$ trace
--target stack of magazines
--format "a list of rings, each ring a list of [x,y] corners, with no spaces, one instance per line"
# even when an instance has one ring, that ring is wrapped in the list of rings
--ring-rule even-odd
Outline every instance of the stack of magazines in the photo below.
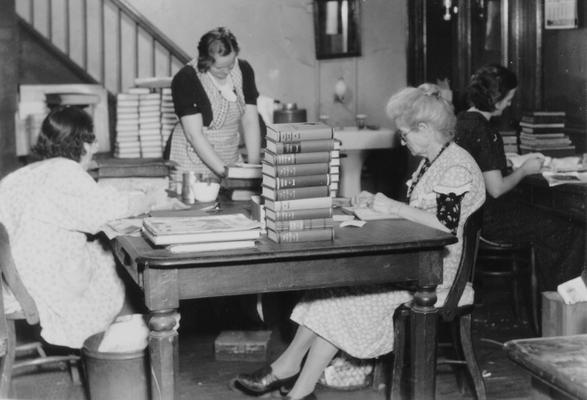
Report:
[[[164,246],[170,251],[175,253],[182,252],[189,252],[212,251],[255,247],[255,240],[260,237],[261,225],[258,221],[251,220],[243,214],[230,214],[228,215],[187,216],[172,217],[151,217],[143,219],[143,234],[154,246]]]

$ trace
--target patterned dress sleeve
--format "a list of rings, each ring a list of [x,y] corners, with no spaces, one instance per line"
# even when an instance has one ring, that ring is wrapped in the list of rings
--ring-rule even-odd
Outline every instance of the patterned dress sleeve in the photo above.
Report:
[[[461,205],[464,195],[471,190],[472,179],[471,172],[466,168],[462,166],[454,166],[447,169],[441,178],[439,184],[434,187],[434,191],[436,195],[437,211],[437,219],[455,235],[461,218]]]

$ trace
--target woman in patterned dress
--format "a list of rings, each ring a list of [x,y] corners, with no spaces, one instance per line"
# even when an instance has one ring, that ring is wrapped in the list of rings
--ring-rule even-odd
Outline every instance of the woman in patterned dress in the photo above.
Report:
[[[272,364],[250,374],[241,374],[231,382],[234,388],[250,395],[259,395],[295,383],[287,396],[291,399],[315,399],[314,388],[323,370],[340,349],[356,358],[372,358],[392,351],[394,341],[393,316],[395,308],[412,299],[413,295],[410,291],[391,290],[385,285],[364,287],[319,290],[307,293],[293,311],[291,319],[299,324],[295,337],[288,347]],[[453,142],[455,119],[452,107],[440,94],[440,88],[435,85],[425,84],[417,88],[405,88],[392,97],[387,106],[387,114],[401,132],[402,141],[412,154],[424,158],[408,183],[408,204],[393,200],[380,193],[373,195],[363,191],[356,201],[372,206],[376,210],[394,213],[406,219],[452,233],[461,239],[465,220],[485,202],[485,188],[481,172],[470,154]],[[462,251],[462,241],[447,247],[443,265],[443,283],[437,289],[438,304],[443,304],[454,279]],[[468,285],[461,299],[461,304],[473,302],[473,289]]]
[[[45,119],[33,153],[42,160],[28,165],[6,176],[0,183],[0,219],[8,232],[15,265],[24,285],[34,300],[39,313],[42,337],[49,343],[80,349],[86,338],[107,328],[122,310],[125,296],[123,285],[115,270],[115,262],[111,251],[96,236],[102,226],[110,220],[148,212],[156,201],[156,194],[126,194],[109,187],[99,186],[86,171],[98,147],[91,117],[80,108],[56,108]],[[15,299],[5,291],[4,307],[10,312],[20,309]]]
[[[247,162],[253,164],[260,163],[260,147],[261,141],[259,121],[256,103],[258,95],[253,70],[248,62],[238,58],[239,47],[235,37],[227,28],[219,27],[204,34],[198,43],[198,57],[187,64],[174,76],[171,86],[175,111],[180,120],[168,142],[167,157],[180,165],[173,178],[176,182],[181,180],[181,174],[185,171],[193,171],[204,178],[215,177],[224,178],[226,166],[242,161],[239,151],[240,135],[238,125],[242,125],[244,142],[247,153]]]

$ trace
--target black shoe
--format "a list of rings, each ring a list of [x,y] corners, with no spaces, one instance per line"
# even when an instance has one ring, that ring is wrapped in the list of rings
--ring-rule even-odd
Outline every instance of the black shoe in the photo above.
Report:
[[[293,376],[284,379],[280,379],[275,376],[272,371],[271,366],[267,365],[260,369],[251,373],[240,374],[230,382],[231,388],[251,396],[259,396],[277,390],[279,390],[281,394],[285,394],[283,390],[287,390],[286,394],[288,393],[297,378],[297,374]]]
[[[288,396],[283,399],[284,400],[317,400],[317,398],[315,394],[313,393],[311,393],[307,395],[300,399],[292,399],[292,398]]]

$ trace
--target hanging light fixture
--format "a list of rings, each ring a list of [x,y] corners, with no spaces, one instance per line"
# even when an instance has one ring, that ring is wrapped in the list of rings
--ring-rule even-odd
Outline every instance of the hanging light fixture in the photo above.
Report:
[[[334,87],[334,102],[344,103],[345,97],[345,95],[347,91],[347,86],[343,78],[339,77]]]

